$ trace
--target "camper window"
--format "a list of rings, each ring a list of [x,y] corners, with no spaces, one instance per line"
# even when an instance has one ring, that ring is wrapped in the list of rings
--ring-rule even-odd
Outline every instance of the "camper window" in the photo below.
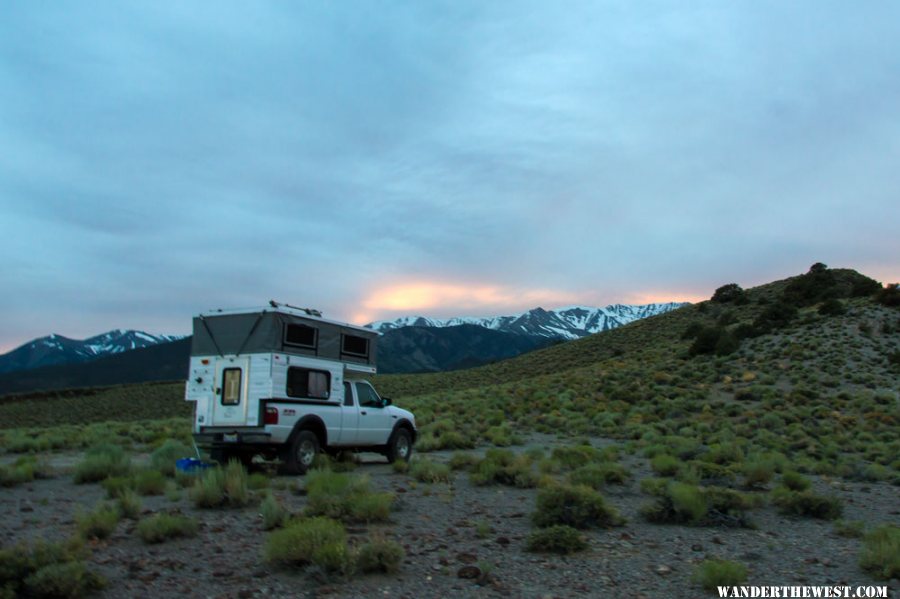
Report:
[[[284,344],[292,346],[310,348],[315,349],[317,345],[317,335],[318,331],[316,328],[300,324],[286,324],[284,332]]]
[[[363,357],[368,357],[369,353],[369,341],[367,338],[346,334],[342,336],[342,353],[345,354]]]
[[[221,401],[222,405],[236,405],[240,403],[241,387],[241,368],[227,368],[223,370],[223,380]]]
[[[314,370],[296,367],[288,368],[286,393],[289,397],[323,399],[328,399],[330,386],[330,373],[326,371]]]

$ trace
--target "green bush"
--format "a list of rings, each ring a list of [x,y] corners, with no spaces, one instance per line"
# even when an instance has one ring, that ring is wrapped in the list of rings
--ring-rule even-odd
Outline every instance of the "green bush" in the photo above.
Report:
[[[166,479],[164,474],[158,470],[152,469],[138,471],[134,476],[134,488],[136,492],[143,496],[154,495],[161,495],[165,492],[166,484]]]
[[[603,497],[593,489],[583,486],[561,485],[542,489],[537,494],[537,508],[532,518],[535,525],[542,528],[557,525],[566,525],[576,528],[605,528],[622,525],[625,521],[614,508],[607,505]]]
[[[563,554],[569,554],[584,550],[588,547],[587,541],[579,531],[569,526],[563,525],[557,525],[531,532],[526,543],[526,550],[533,552],[539,552]]]
[[[260,515],[263,521],[263,526],[264,530],[271,530],[283,526],[288,516],[288,512],[279,500],[273,494],[268,494],[261,503],[260,508]]]
[[[88,513],[80,513],[75,516],[76,527],[80,536],[86,539],[94,538],[99,539],[104,539],[111,535],[115,529],[121,517],[118,509],[112,506],[104,505],[92,512]]]
[[[223,468],[218,467],[205,469],[196,480],[190,490],[190,497],[196,507],[205,508],[228,507],[242,507],[248,505],[252,498],[248,488],[247,473],[242,464],[236,461],[231,461]]]
[[[775,463],[771,460],[762,458],[755,458],[743,464],[742,469],[745,485],[750,488],[765,486],[773,479],[776,467]]]
[[[773,503],[778,506],[781,512],[787,515],[796,515],[831,520],[839,518],[842,513],[842,506],[838,497],[817,495],[812,490],[800,491],[793,491],[785,487],[779,487],[773,491],[772,496]]]
[[[447,465],[434,462],[425,458],[419,458],[412,462],[409,474],[419,481],[429,483],[446,482],[450,482],[450,469]]]
[[[575,470],[569,474],[569,482],[574,485],[585,485],[593,488],[598,489],[607,484],[622,484],[628,479],[628,473],[621,465],[614,463],[600,463],[598,464],[589,464]]]
[[[312,516],[324,516],[351,522],[379,522],[388,520],[394,497],[389,493],[375,493],[370,490],[368,477],[321,470],[314,470],[307,474],[307,503],[306,512]]]
[[[586,465],[589,463],[601,460],[601,453],[595,448],[589,445],[578,445],[555,448],[552,453],[553,460],[557,461],[566,469],[572,470]]]
[[[721,586],[736,586],[741,585],[747,581],[748,570],[744,565],[737,562],[720,559],[706,559],[697,567],[692,576],[692,581],[700,584],[706,591],[714,591]]]
[[[837,535],[848,538],[862,538],[865,533],[865,522],[861,521],[853,521],[837,520],[834,524],[834,531]]]
[[[831,298],[824,301],[818,308],[818,314],[825,316],[840,316],[846,314],[847,310],[845,305],[839,300],[835,298]]]
[[[187,457],[193,457],[195,454],[194,450],[178,440],[172,439],[168,439],[162,445],[152,452],[150,459],[151,467],[170,477],[174,476],[176,472],[176,464],[178,460]]]
[[[125,476],[129,474],[131,466],[130,459],[119,445],[103,444],[93,447],[87,451],[83,460],[76,466],[74,474],[74,482],[78,484],[98,482],[112,476]]]
[[[352,568],[352,559],[347,547],[347,536],[344,527],[340,522],[324,517],[316,517],[292,521],[285,528],[272,532],[266,541],[264,551],[265,561],[287,565],[303,565],[312,564],[318,566],[327,572],[349,572]]]
[[[864,537],[863,546],[860,556],[860,566],[878,579],[887,580],[894,578],[900,578],[900,527],[893,525],[884,525],[875,529]]]
[[[714,353],[718,355],[727,355],[737,351],[740,345],[739,339],[727,329],[721,326],[714,327],[705,327],[699,331],[688,351],[690,356]]]
[[[782,474],[781,484],[788,489],[794,491],[804,491],[810,488],[811,484],[810,480],[795,471],[787,471]]]
[[[109,499],[115,499],[122,495],[126,491],[134,491],[134,478],[127,476],[113,476],[101,481],[101,485],[106,492]]]
[[[892,307],[896,307],[900,306],[900,286],[896,283],[892,283],[879,290],[875,297],[876,301],[885,306]]]
[[[116,499],[116,505],[121,517],[133,520],[137,520],[140,515],[142,507],[142,502],[140,497],[132,489],[126,489],[119,493]]]
[[[722,286],[716,289],[711,299],[713,302],[722,303],[727,303],[731,302],[739,304],[745,304],[748,300],[746,293],[737,283],[731,283]]]
[[[451,470],[467,470],[479,462],[478,456],[467,452],[455,451],[451,457],[448,464]]]
[[[674,457],[666,454],[659,454],[651,459],[651,469],[657,474],[661,476],[673,476],[677,473],[681,466],[681,461]]]
[[[359,548],[356,557],[357,569],[364,573],[377,573],[394,574],[398,572],[405,556],[405,552],[400,544],[383,538],[373,538]]]
[[[138,524],[137,531],[142,540],[149,544],[160,543],[173,538],[197,536],[198,524],[196,520],[185,516],[161,513],[152,516],[143,520]]]
[[[56,563],[45,566],[37,570],[24,579],[24,586],[25,596],[55,598],[76,598],[83,597],[103,588],[107,584],[101,576],[87,569],[86,563],[79,561],[72,561],[61,563]]]
[[[101,577],[87,570],[82,560],[86,557],[83,548],[83,541],[76,538],[64,543],[48,543],[40,541],[32,546],[21,544],[11,547],[0,549],[0,596],[47,597],[75,598],[84,596],[103,587],[105,582]]]
[[[476,485],[483,485],[500,484],[522,488],[530,488],[537,485],[538,478],[532,467],[532,463],[527,456],[516,456],[512,451],[503,449],[490,449],[485,453],[485,458],[475,463],[471,470],[470,477],[471,482]]]
[[[270,480],[268,476],[260,472],[256,472],[248,475],[247,484],[248,489],[256,491],[268,488],[270,484]]]

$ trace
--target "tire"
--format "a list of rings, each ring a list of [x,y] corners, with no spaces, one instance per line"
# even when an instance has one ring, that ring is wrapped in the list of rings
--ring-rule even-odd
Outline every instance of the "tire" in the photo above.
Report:
[[[388,442],[385,454],[389,463],[393,463],[398,460],[409,461],[412,453],[413,446],[412,437],[408,429],[404,428],[397,428],[394,432]]]
[[[320,443],[316,434],[310,430],[301,430],[293,440],[288,449],[288,452],[284,460],[284,471],[289,474],[305,474],[312,465],[316,455],[321,451]]]

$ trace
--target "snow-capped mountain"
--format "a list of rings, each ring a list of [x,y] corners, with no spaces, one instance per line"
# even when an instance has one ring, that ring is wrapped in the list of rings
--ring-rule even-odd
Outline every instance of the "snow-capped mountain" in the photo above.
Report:
[[[581,306],[571,306],[548,310],[539,307],[524,313],[513,315],[482,318],[474,317],[457,317],[446,319],[436,319],[419,316],[401,317],[393,320],[373,322],[365,326],[383,332],[407,326],[426,327],[446,327],[468,324],[478,325],[489,329],[520,334],[553,338],[574,339],[621,326],[640,319],[671,311],[686,305],[686,303],[669,302],[640,305],[630,305],[616,304],[600,308]]]
[[[118,329],[82,340],[77,340],[54,334],[33,340],[7,353],[0,356],[0,373],[22,370],[51,365],[84,362],[95,358],[181,339],[185,335],[155,335],[140,331]]]

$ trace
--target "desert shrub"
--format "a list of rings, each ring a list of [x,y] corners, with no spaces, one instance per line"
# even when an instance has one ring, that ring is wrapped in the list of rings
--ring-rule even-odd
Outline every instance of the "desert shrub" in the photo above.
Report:
[[[485,458],[476,463],[471,470],[470,479],[473,484],[478,485],[500,484],[522,488],[530,488],[536,486],[538,478],[533,470],[530,460],[525,456],[517,456],[508,450],[500,449],[490,449],[485,453]]]
[[[24,579],[24,595],[32,597],[73,598],[83,597],[103,588],[106,583],[102,577],[88,569],[84,562],[78,561],[67,562],[50,564],[39,569]]]
[[[810,490],[800,491],[793,491],[785,487],[779,487],[772,492],[772,501],[785,515],[796,515],[831,520],[839,518],[842,513],[842,505],[837,497],[819,495]]]
[[[695,339],[705,327],[702,322],[693,322],[686,327],[681,336],[681,340],[688,340]]]
[[[674,457],[666,454],[660,454],[651,459],[651,469],[657,474],[661,476],[674,476],[678,471],[681,466],[681,461]]]
[[[378,573],[393,574],[398,572],[405,556],[405,552],[400,544],[377,536],[359,547],[356,557],[356,566],[359,571],[365,573]]]
[[[848,538],[862,538],[865,533],[865,522],[861,521],[855,521],[837,520],[834,524],[834,531],[837,535]]]
[[[119,510],[112,506],[104,505],[91,512],[77,514],[75,518],[76,527],[80,536],[86,539],[94,538],[99,539],[104,539],[111,535],[115,529],[120,519],[120,515]]]
[[[713,302],[724,303],[735,302],[733,303],[742,304],[747,303],[748,299],[745,291],[736,283],[731,283],[722,286],[716,289],[711,299]]]
[[[121,491],[116,498],[116,505],[121,517],[133,520],[137,520],[140,515],[142,507],[142,502],[140,496],[129,488]]]
[[[875,529],[864,537],[859,563],[862,568],[878,579],[887,580],[894,578],[900,578],[900,527],[893,525],[884,525]]]
[[[429,483],[446,482],[450,482],[450,467],[444,464],[437,463],[427,459],[421,458],[413,461],[410,470],[410,475],[419,481]]]
[[[723,326],[716,326],[714,327],[704,327],[696,336],[688,351],[690,356],[714,353],[717,355],[728,355],[738,350],[741,342],[736,336]]]
[[[166,479],[164,474],[158,470],[152,469],[138,471],[134,476],[134,490],[141,495],[162,495],[165,491],[166,483]]]
[[[134,480],[132,477],[118,476],[114,476],[101,481],[101,485],[106,492],[109,499],[116,499],[123,493],[126,491],[134,491]]]
[[[810,488],[811,484],[810,480],[795,471],[787,471],[782,474],[781,484],[788,489],[794,491],[804,491]]]
[[[325,516],[346,521],[361,521],[366,522],[387,521],[394,498],[391,493],[375,493],[370,490],[368,477],[325,471],[311,471],[307,476],[307,513],[312,516]]]
[[[448,464],[452,471],[461,470],[472,468],[471,467],[480,461],[477,455],[466,452],[455,451],[451,457]]]
[[[587,464],[601,459],[601,452],[589,445],[575,445],[555,448],[552,453],[552,459],[560,463],[566,469],[575,469],[583,466]]]
[[[771,460],[763,458],[756,457],[744,463],[742,469],[745,485],[752,488],[763,486],[767,484],[773,479],[776,467],[775,463]]]
[[[0,466],[0,486],[5,487],[11,487],[34,480],[34,472],[31,465],[26,464],[19,466]]]
[[[837,285],[837,281],[833,273],[823,263],[815,263],[808,272],[792,279],[785,288],[783,295],[784,300],[789,303],[800,306],[808,306],[824,300],[835,298],[840,294]]]
[[[141,539],[148,544],[160,543],[173,538],[197,536],[198,524],[195,519],[179,515],[162,513],[154,515],[139,522],[137,532]]]
[[[405,460],[395,460],[392,465],[392,470],[396,473],[400,474],[404,474],[408,472],[410,468],[409,463]]]
[[[563,554],[569,554],[584,550],[589,546],[584,536],[577,530],[567,525],[555,525],[547,528],[536,530],[529,535],[526,544],[526,550],[533,552],[541,552]]]
[[[190,457],[194,455],[194,451],[182,442],[174,439],[168,439],[162,445],[152,452],[150,459],[151,467],[170,477],[175,475],[176,469],[176,464],[178,460],[186,457]]]
[[[548,527],[556,525],[565,525],[580,529],[589,528],[606,528],[623,524],[624,520],[614,508],[607,505],[603,497],[593,489],[583,486],[561,485],[542,489],[537,494],[537,509],[532,518],[535,525],[539,527]]]
[[[623,484],[628,477],[628,473],[621,465],[614,463],[601,463],[597,464],[589,464],[575,470],[569,474],[569,480],[572,485],[585,485],[597,489],[607,484]]]
[[[847,309],[843,302],[835,298],[831,298],[826,300],[819,306],[817,310],[820,315],[827,316],[838,316],[846,314]]]
[[[737,562],[720,559],[706,559],[697,567],[692,576],[692,581],[699,584],[707,591],[714,591],[721,586],[737,586],[746,582],[748,573],[746,566]]]
[[[315,517],[291,521],[286,527],[271,533],[266,541],[264,551],[265,561],[286,565],[303,565],[312,564],[318,566],[327,572],[347,572],[352,568],[351,557],[347,547],[347,536],[344,527],[340,522],[324,517]]]
[[[753,336],[763,335],[776,329],[785,327],[793,321],[797,315],[797,308],[793,305],[780,301],[769,305],[759,314],[752,324]]]
[[[109,444],[103,444],[91,448],[87,451],[83,460],[76,466],[74,474],[74,482],[78,484],[97,482],[113,476],[124,476],[128,474],[131,466],[129,458],[120,446]]]
[[[877,302],[885,306],[892,307],[896,307],[900,306],[900,287],[897,283],[893,283],[886,286],[877,292],[875,298]]]
[[[264,530],[271,530],[282,526],[288,518],[288,512],[279,500],[273,494],[268,494],[260,505],[260,515],[262,519]]]
[[[239,462],[232,461],[224,468],[218,467],[205,469],[195,481],[189,493],[191,499],[197,507],[204,508],[229,507],[243,507],[250,502],[251,496],[247,486],[247,472]]]
[[[247,478],[247,485],[248,489],[256,491],[268,488],[270,484],[270,480],[268,476],[259,472],[251,473]]]

